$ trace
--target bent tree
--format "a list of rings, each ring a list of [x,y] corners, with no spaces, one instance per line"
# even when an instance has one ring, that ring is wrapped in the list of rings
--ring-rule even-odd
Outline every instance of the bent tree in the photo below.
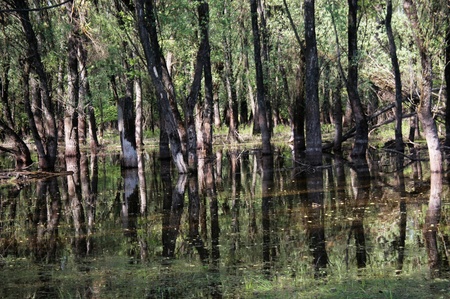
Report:
[[[425,33],[419,21],[418,13],[416,3],[411,0],[404,0],[403,5],[404,9],[410,23],[418,50],[420,55],[421,69],[420,96],[418,110],[419,121],[421,122],[427,143],[430,161],[430,171],[433,173],[437,173],[442,172],[442,157],[436,124],[431,111],[432,99],[432,67],[431,56],[428,49],[425,44]]]
[[[156,18],[153,6],[153,1],[149,0],[134,0],[135,5],[136,23],[147,64],[147,69],[148,73],[151,78],[156,90],[160,102],[161,110],[161,121],[169,139],[171,155],[179,173],[187,173],[187,167],[183,156],[181,140],[180,136],[178,132],[177,124],[174,113],[170,106],[169,100],[174,101],[174,88],[167,70],[164,73],[163,66],[164,60],[159,43],[158,39]]]
[[[54,170],[57,154],[57,130],[54,110],[52,100],[50,82],[48,74],[45,68],[41,57],[38,40],[29,16],[29,9],[27,1],[23,0],[8,1],[7,2],[16,12],[20,20],[25,36],[27,48],[27,53],[26,58],[23,64],[24,69],[23,72],[25,97],[24,100],[32,134],[37,150],[39,167],[43,170]],[[38,88],[41,97],[39,107],[34,110],[31,106],[28,94],[30,75],[30,71],[34,72],[37,76],[38,82]],[[36,121],[42,122],[43,126],[36,127]]]

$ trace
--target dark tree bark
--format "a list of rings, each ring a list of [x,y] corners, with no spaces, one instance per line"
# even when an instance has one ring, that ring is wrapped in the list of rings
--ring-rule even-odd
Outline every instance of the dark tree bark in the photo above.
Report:
[[[395,82],[395,103],[396,107],[395,112],[396,120],[395,135],[396,151],[403,152],[404,144],[403,146],[402,127],[402,85],[399,64],[397,54],[396,46],[391,24],[392,16],[392,0],[386,0],[387,7],[385,23],[389,44],[389,50],[392,66],[394,72]]]
[[[270,35],[267,26],[266,16],[265,1],[257,0],[257,8],[259,20],[259,27],[261,46],[261,53],[263,72],[264,95],[266,116],[267,124],[270,135],[273,131],[274,124],[272,116],[272,105],[271,100],[272,96],[269,84],[271,80],[270,73],[270,52],[271,48],[270,41]]]
[[[366,151],[368,146],[368,126],[366,118],[358,91],[358,38],[357,34],[358,28],[358,21],[357,17],[358,5],[358,0],[348,0],[348,61],[347,90],[356,127],[356,131],[354,143],[351,156],[356,159],[365,158]]]
[[[305,104],[306,110],[306,156],[309,162],[315,165],[322,165],[322,144],[318,90],[319,74],[318,61],[317,46],[315,30],[315,0],[304,0],[304,6],[305,37],[306,45],[305,51],[306,69],[305,96],[306,100]]]
[[[262,145],[262,154],[272,154],[271,143],[271,135],[268,127],[267,118],[266,104],[265,100],[264,81],[263,69],[261,59],[261,48],[259,28],[258,21],[257,4],[257,0],[250,0],[251,17],[252,23],[253,38],[255,67],[256,69],[257,98],[258,106],[258,112],[256,116],[261,129]]]
[[[6,64],[5,62],[4,70],[1,77],[0,78],[0,91],[1,93],[0,98],[2,105],[3,109],[2,110],[3,117],[5,124],[12,128],[14,127],[14,122],[12,114],[11,105],[9,102],[9,81],[10,83],[9,76],[10,65],[8,61]]]
[[[9,148],[4,146],[0,146],[0,151],[11,153],[15,158],[15,169],[20,170],[25,168],[29,166],[33,163],[30,152],[28,147],[20,136],[11,128],[3,121],[0,118],[0,131],[13,141],[13,147]]]
[[[120,98],[117,104],[118,110],[118,123],[121,145],[122,153],[122,157],[121,164],[123,168],[138,168],[135,132],[135,118],[134,107],[132,98],[128,97],[123,97],[125,98]]]
[[[291,25],[291,27],[295,35],[297,43],[300,49],[300,55],[299,64],[296,76],[296,87],[294,95],[293,106],[291,113],[294,148],[294,159],[298,161],[306,147],[305,142],[305,77],[306,73],[305,66],[305,46],[301,39],[291,15],[286,0],[283,0],[284,7]]]
[[[431,56],[424,43],[424,39],[425,35],[419,21],[416,5],[412,0],[405,0],[403,6],[412,28],[416,44],[419,50],[422,70],[422,79],[420,89],[420,102],[418,108],[418,113],[419,121],[421,122],[427,143],[430,160],[430,172],[442,172],[442,154],[440,150],[440,146],[436,124],[431,111],[432,98],[432,67]]]
[[[87,39],[85,35],[82,35],[80,41],[78,48],[78,56],[77,54],[79,73],[79,78],[80,76],[78,111],[79,115],[78,124],[79,138],[82,143],[86,143],[86,132],[89,131],[89,136],[91,153],[96,153],[99,147],[99,143],[97,133],[97,127],[94,110],[92,102],[92,96],[90,88],[88,70],[88,56],[86,47],[84,45]]]
[[[179,173],[187,173],[188,170],[183,156],[181,139],[178,131],[180,123],[176,121],[176,114],[170,105],[170,97],[174,102],[174,88],[171,82],[170,76],[168,74],[167,69],[163,69],[162,61],[164,61],[158,40],[156,18],[153,7],[153,1],[149,0],[135,0],[136,14],[136,21],[139,33],[141,43],[143,47],[147,63],[147,70],[155,86],[156,91],[161,107],[161,113],[164,123],[164,128],[169,140],[172,157]]]
[[[205,98],[202,110],[202,121],[201,125],[202,143],[199,148],[210,159],[214,151],[212,150],[213,139],[212,122],[213,124],[214,96],[212,74],[210,54],[211,53],[209,38],[209,6],[207,1],[201,1],[198,8],[199,18],[199,23],[201,31],[202,42],[205,46],[203,56],[204,85],[205,93]]]
[[[51,94],[51,89],[49,85],[48,75],[45,69],[41,58],[37,36],[32,26],[29,16],[29,10],[27,2],[24,0],[15,0],[13,3],[20,18],[21,24],[24,30],[27,44],[27,55],[31,69],[36,73],[39,81],[39,88],[42,99],[42,104],[41,108],[42,112],[42,122],[44,125],[43,131],[37,131],[36,123],[34,124],[35,132],[33,135],[38,152],[39,167],[44,170],[54,170],[57,154],[57,130]],[[33,117],[33,113],[30,106],[29,114],[30,122]]]

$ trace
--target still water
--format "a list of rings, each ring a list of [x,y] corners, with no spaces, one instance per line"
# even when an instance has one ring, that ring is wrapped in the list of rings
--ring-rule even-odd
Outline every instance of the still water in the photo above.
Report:
[[[341,283],[355,284],[361,298],[372,298],[363,284],[369,279],[386,280],[415,279],[426,281],[440,279],[448,284],[449,227],[450,211],[447,179],[444,175],[437,178],[443,182],[437,213],[430,213],[430,174],[426,163],[418,157],[400,161],[386,153],[370,153],[366,162],[356,165],[338,157],[324,156],[324,167],[313,168],[304,163],[294,163],[288,148],[278,148],[274,156],[261,156],[255,150],[217,150],[214,159],[199,161],[199,172],[197,176],[177,174],[169,162],[159,160],[156,152],[146,151],[141,155],[139,169],[121,170],[119,155],[83,156],[80,161],[62,161],[64,168],[74,171],[73,175],[3,185],[0,190],[0,298],[281,298],[281,294],[289,294],[293,298],[307,298],[309,293],[318,298],[339,298]],[[387,285],[383,288],[370,290],[378,293],[373,298],[392,298]],[[430,298],[446,297],[450,288],[429,290]]]

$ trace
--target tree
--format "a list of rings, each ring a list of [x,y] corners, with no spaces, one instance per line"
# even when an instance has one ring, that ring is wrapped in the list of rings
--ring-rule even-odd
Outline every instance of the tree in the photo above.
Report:
[[[358,21],[357,17],[358,7],[358,0],[348,0],[348,33],[348,64],[346,85],[349,99],[351,105],[353,116],[356,126],[355,140],[351,154],[352,158],[358,159],[365,158],[366,152],[368,145],[368,126],[359,94],[358,89]]]
[[[445,50],[445,71],[446,93],[446,120],[445,118],[446,133],[445,146],[450,147],[450,90],[449,92],[450,86],[450,22],[449,18],[446,18],[446,27]],[[447,0],[447,16],[450,12],[450,0]]]
[[[257,94],[258,112],[256,116],[261,129],[262,145],[262,154],[271,154],[272,152],[270,141],[271,139],[271,135],[268,128],[265,98],[263,69],[261,59],[261,50],[260,35],[258,21],[257,4],[257,0],[250,0],[250,8],[252,24],[253,39],[254,51],[254,57],[256,73]]]
[[[420,56],[421,66],[420,101],[418,108],[417,107],[419,119],[423,129],[427,143],[430,160],[430,171],[438,173],[442,171],[442,154],[440,150],[440,146],[436,124],[431,111],[432,99],[432,65],[431,56],[425,44],[425,34],[419,21],[417,9],[415,1],[409,0],[405,0],[403,3],[404,10],[409,20]]]
[[[29,102],[25,104],[27,107],[27,112],[34,140],[37,150],[39,167],[44,170],[54,170],[58,151],[57,144],[57,131],[54,110],[52,100],[49,76],[42,61],[41,54],[37,37],[30,20],[29,13],[29,8],[26,0],[12,0],[7,2],[16,12],[19,17],[25,35],[25,39],[27,43],[27,55],[23,65],[25,92],[27,92],[30,69],[36,74],[38,79],[41,103],[39,113],[42,112],[42,118],[39,116],[37,120],[42,122],[43,126],[38,129],[35,118],[37,113],[33,110]]]
[[[317,47],[315,27],[315,0],[305,0],[304,3],[305,16],[304,14],[305,30],[305,39],[306,45],[305,50],[306,68],[305,96],[306,100],[305,104],[306,110],[306,151],[307,159],[312,163],[316,165],[322,164],[322,144],[319,103],[318,92],[319,73]]]
[[[166,67],[163,63],[165,63],[161,51],[158,39],[156,18],[152,0],[134,0],[135,7],[136,23],[147,64],[147,70],[149,75],[152,79],[154,85],[161,105],[161,121],[164,122],[164,128],[169,139],[172,157],[177,168],[180,173],[187,173],[187,168],[186,163],[183,157],[181,140],[174,112],[171,108],[169,101],[172,97],[172,102],[175,101],[174,96],[173,84],[172,83]]]
[[[212,123],[213,119],[213,84],[210,51],[211,53],[209,37],[209,6],[207,1],[199,1],[198,8],[200,32],[201,32],[201,43],[204,44],[203,55],[204,88],[205,92],[205,97],[202,110],[201,136],[201,143],[199,147],[207,157],[211,157],[213,153],[212,145],[213,141]]]
[[[395,98],[396,118],[395,139],[396,147],[396,151],[403,152],[402,122],[403,113],[402,112],[402,84],[399,64],[397,56],[397,50],[391,24],[392,16],[392,0],[386,0],[386,17],[385,22],[386,30],[389,42],[389,52],[394,73],[395,81]]]

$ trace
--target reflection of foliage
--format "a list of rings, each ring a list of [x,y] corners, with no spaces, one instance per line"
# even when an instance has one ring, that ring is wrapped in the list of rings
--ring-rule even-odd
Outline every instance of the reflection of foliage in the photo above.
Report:
[[[124,232],[120,216],[123,200],[122,179],[118,155],[100,155],[99,160],[98,192],[95,197],[95,221],[88,239],[92,247],[88,254],[82,255],[76,245],[73,217],[64,179],[59,180],[62,195],[57,257],[54,261],[33,262],[30,239],[34,232],[33,219],[36,211],[46,211],[47,201],[41,210],[35,199],[36,187],[32,184],[23,187],[14,202],[6,189],[0,189],[0,202],[2,206],[0,240],[0,278],[6,287],[0,289],[0,297],[31,297],[45,285],[51,285],[60,295],[68,297],[92,289],[98,297],[156,297],[164,295],[188,298],[208,297],[212,291],[220,291],[225,297],[340,298],[378,298],[391,293],[393,298],[401,298],[408,287],[407,294],[417,294],[417,298],[429,296],[430,288],[423,288],[429,283],[422,279],[427,270],[427,255],[423,246],[422,223],[427,206],[426,195],[406,200],[407,224],[403,270],[402,275],[395,275],[398,257],[399,217],[399,197],[393,187],[374,190],[364,212],[363,220],[368,264],[365,269],[357,269],[355,260],[356,252],[354,236],[351,231],[356,203],[353,197],[350,177],[347,177],[346,198],[336,199],[334,181],[325,182],[323,209],[319,216],[325,228],[326,248],[330,262],[326,270],[328,277],[323,280],[314,278],[312,251],[307,230],[318,223],[308,223],[308,209],[304,207],[307,193],[294,186],[290,162],[286,161],[286,168],[278,167],[274,174],[275,179],[270,214],[270,247],[271,251],[270,274],[265,271],[263,258],[264,232],[262,226],[261,174],[255,164],[259,160],[252,154],[240,153],[242,159],[238,192],[232,193],[237,181],[232,181],[229,163],[223,163],[222,180],[218,195],[220,237],[219,241],[220,259],[217,265],[201,262],[198,253],[189,241],[188,198],[187,191],[174,259],[162,258],[162,219],[164,190],[156,152],[146,152],[147,213],[136,218],[136,235],[130,236]],[[206,225],[204,244],[206,249],[211,253],[210,226],[210,200],[200,200],[205,213],[201,216]],[[449,234],[449,207],[444,204],[439,232],[444,236]],[[390,175],[375,183],[394,184],[394,179]],[[438,289],[448,290],[447,281],[443,280]],[[412,183],[412,174],[405,172],[407,184]],[[89,207],[87,200],[82,198],[86,214]],[[47,281],[43,282],[39,273],[45,273]],[[140,255],[145,245],[145,255]],[[44,225],[46,216],[40,219]]]

